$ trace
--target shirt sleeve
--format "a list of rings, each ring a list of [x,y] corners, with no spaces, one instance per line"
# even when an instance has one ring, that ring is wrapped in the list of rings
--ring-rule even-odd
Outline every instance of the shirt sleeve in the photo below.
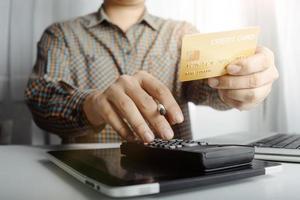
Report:
[[[79,89],[74,86],[74,82],[71,77],[69,66],[69,52],[68,47],[64,38],[64,34],[59,24],[54,24],[44,32],[38,45],[38,51],[37,60],[30,77],[25,92],[25,99],[32,113],[34,120],[39,127],[47,131],[55,133],[63,137],[68,137],[77,135],[83,133],[87,130],[92,128],[84,114],[83,109],[83,103],[88,94],[93,91]]]
[[[197,105],[206,105],[218,110],[226,110],[231,109],[231,107],[224,103],[219,96],[218,91],[217,89],[214,89],[209,86],[207,82],[207,79],[203,79],[201,80],[189,81],[181,83],[181,90],[180,94],[181,94],[185,101],[191,102]],[[180,43],[180,48],[181,46],[182,37],[186,34],[190,34],[197,33],[199,32],[196,27],[188,23],[185,23],[182,29],[181,34],[180,40],[179,43]],[[181,55],[181,48],[180,49],[179,58]]]

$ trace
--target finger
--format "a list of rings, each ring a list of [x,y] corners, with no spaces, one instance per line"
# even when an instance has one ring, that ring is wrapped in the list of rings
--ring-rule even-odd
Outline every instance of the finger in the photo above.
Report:
[[[148,93],[162,104],[163,104],[167,111],[167,116],[168,120],[172,122],[174,121],[178,123],[179,123],[183,122],[184,118],[183,114],[180,108],[169,89],[162,83],[157,79],[148,73],[143,71],[141,71],[137,73],[136,72],[135,76],[140,83],[141,87],[148,92]]]
[[[115,106],[118,111],[126,120],[132,128],[135,133],[145,142],[149,142],[153,141],[154,137],[154,135],[147,124],[136,106],[129,96],[126,95],[123,90],[119,87],[114,85],[109,91],[108,100]]]
[[[174,134],[172,129],[169,123],[164,116],[160,115],[157,110],[157,105],[153,98],[146,92],[137,84],[134,88],[129,88],[126,92],[129,97],[134,101],[139,110],[147,121],[148,121],[155,131],[161,138],[166,139],[168,140],[173,138]]]
[[[225,90],[219,90],[218,92],[220,97],[225,104],[231,107],[236,108],[237,108],[242,105],[242,102],[235,100],[234,100],[230,98],[225,95]]]
[[[102,118],[106,121],[105,122],[112,126],[112,127],[123,139],[130,140],[134,140],[134,136],[130,129],[129,128],[125,123],[119,116],[115,110],[110,103],[106,100],[102,100],[101,105],[101,107],[103,110]]]
[[[223,89],[247,89],[260,87],[267,84],[272,83],[278,77],[278,73],[275,67],[271,67],[264,71],[249,75],[242,76],[238,76],[226,75],[215,78],[212,78],[208,79],[208,83],[212,88]]]
[[[253,89],[249,89],[233,90],[224,90],[224,95],[234,100],[251,103],[256,102],[258,102],[267,97],[271,90],[271,88],[272,84],[268,84],[261,87]]]
[[[226,69],[228,74],[235,75],[247,75],[263,71],[270,67],[274,65],[274,58],[273,54],[269,49],[262,47],[258,47],[256,52],[255,55],[242,59],[235,61],[227,66]]]
[[[247,103],[235,100],[228,97],[224,94],[224,90],[220,90],[219,93],[220,97],[223,101],[223,102],[231,107],[235,108],[241,111],[246,110],[248,110],[252,108],[257,106],[257,105],[263,101],[264,100],[257,101],[259,102],[251,103]]]

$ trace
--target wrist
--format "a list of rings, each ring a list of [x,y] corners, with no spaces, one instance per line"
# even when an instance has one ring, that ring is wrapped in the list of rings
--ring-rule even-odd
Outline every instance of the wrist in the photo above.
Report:
[[[97,101],[99,97],[101,94],[101,92],[97,91],[90,93],[86,98],[83,103],[83,111],[88,121],[93,128],[98,129],[104,125],[105,125],[105,123],[103,119],[100,115],[99,113],[99,109],[97,105]]]

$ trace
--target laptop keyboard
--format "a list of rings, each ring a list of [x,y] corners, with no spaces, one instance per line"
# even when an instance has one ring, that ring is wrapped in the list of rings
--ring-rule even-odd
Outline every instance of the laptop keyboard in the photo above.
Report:
[[[278,134],[271,136],[255,142],[251,144],[257,147],[274,148],[294,149],[300,149],[300,135],[298,134]]]

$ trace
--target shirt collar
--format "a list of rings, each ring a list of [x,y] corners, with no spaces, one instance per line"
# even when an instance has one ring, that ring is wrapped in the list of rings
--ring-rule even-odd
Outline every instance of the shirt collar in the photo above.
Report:
[[[157,20],[156,21],[155,17],[150,14],[146,8],[144,12],[144,13],[139,22],[140,24],[140,22],[144,22],[148,24],[151,28],[157,31],[159,28],[159,24]]]
[[[105,12],[103,8],[103,6],[101,6],[97,13],[97,16],[91,20],[87,26],[88,28],[92,28],[104,22],[105,21],[109,23],[111,23],[110,19],[109,18]],[[149,13],[147,10],[146,8],[142,16],[138,22],[136,23],[143,23],[143,22],[150,26],[152,29],[157,30],[158,30],[159,26],[158,22],[154,19],[156,18],[150,14]]]

